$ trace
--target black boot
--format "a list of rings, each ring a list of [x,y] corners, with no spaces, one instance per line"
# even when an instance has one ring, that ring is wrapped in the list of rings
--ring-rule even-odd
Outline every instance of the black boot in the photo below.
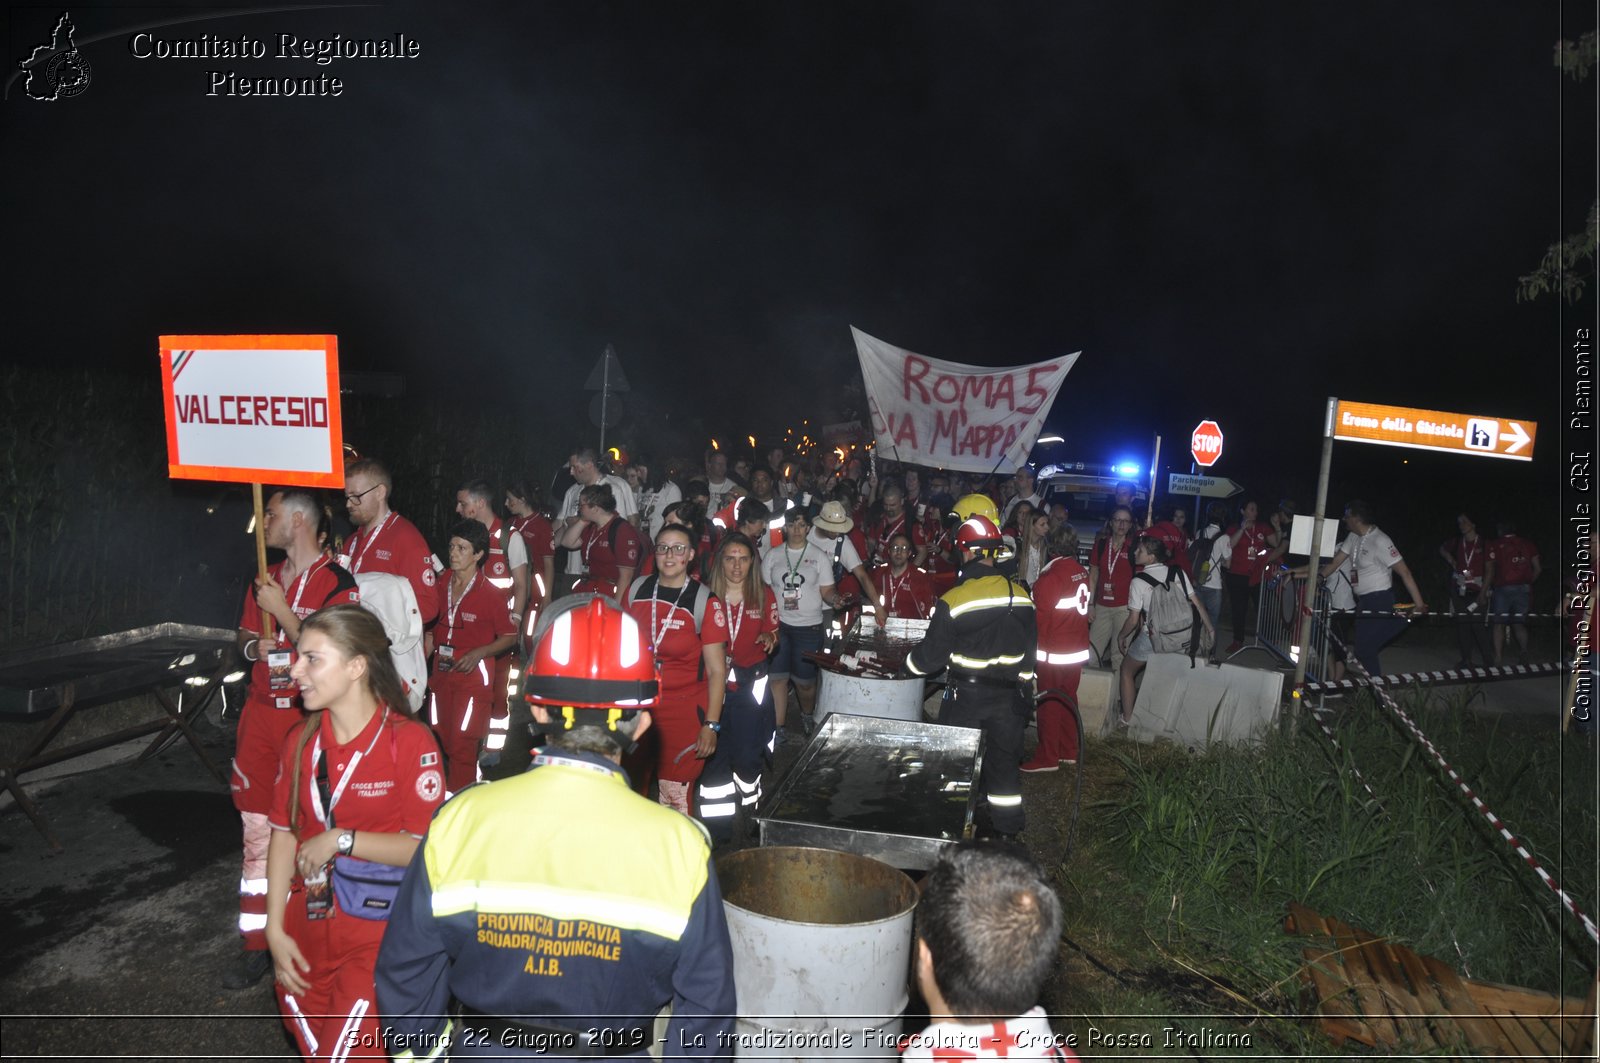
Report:
[[[270,951],[264,950],[244,951],[224,972],[221,981],[223,987],[232,990],[242,990],[254,986],[272,969],[273,963]]]

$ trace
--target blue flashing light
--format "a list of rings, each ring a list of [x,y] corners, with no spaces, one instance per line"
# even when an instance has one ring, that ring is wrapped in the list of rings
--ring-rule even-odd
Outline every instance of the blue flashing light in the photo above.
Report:
[[[1141,471],[1140,466],[1133,463],[1121,463],[1116,466],[1116,471],[1118,475],[1126,477],[1138,477]]]

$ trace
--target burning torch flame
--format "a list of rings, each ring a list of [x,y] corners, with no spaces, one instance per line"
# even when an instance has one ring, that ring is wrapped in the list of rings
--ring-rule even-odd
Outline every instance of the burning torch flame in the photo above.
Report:
[[[720,446],[717,440],[714,437],[711,441],[713,450],[720,450]]]

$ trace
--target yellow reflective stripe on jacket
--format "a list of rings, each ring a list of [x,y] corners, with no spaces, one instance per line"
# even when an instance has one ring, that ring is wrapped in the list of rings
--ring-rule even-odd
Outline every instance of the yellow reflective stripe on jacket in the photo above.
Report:
[[[475,882],[457,882],[435,889],[431,908],[437,918],[468,912],[495,914],[537,913],[555,919],[588,921],[627,930],[643,931],[673,940],[680,939],[687,925],[687,912],[680,907],[651,903],[643,898],[570,890],[546,884]]]
[[[1032,600],[1026,589],[1002,576],[995,575],[974,579],[956,585],[942,597],[953,619],[973,610],[999,608],[1034,608]]]

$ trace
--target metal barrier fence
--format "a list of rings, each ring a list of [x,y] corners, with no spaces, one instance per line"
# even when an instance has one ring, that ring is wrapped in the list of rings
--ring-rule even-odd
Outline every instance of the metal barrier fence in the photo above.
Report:
[[[1300,618],[1305,602],[1306,578],[1280,573],[1263,579],[1260,588],[1254,644],[1269,651],[1289,665],[1297,664],[1302,648],[1298,645]],[[1329,658],[1329,592],[1319,583],[1312,603],[1313,621],[1306,671],[1307,679],[1315,683],[1327,677]]]

